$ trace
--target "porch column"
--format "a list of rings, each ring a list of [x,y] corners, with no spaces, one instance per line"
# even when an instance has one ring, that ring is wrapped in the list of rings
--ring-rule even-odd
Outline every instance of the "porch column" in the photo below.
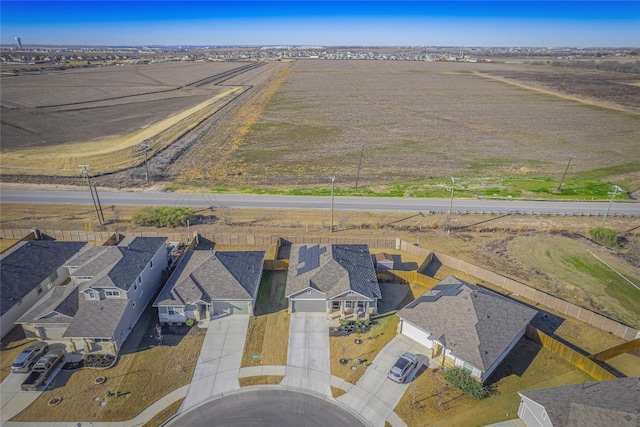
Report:
[[[344,318],[345,301],[340,301],[340,318]]]

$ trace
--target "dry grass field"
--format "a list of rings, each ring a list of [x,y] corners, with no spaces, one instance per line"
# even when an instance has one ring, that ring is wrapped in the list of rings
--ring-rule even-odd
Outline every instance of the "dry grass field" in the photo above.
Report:
[[[5,179],[47,182],[55,177],[29,178],[23,174],[79,176],[78,163],[90,163],[96,174],[142,164],[144,157],[138,143],[156,133],[149,163],[152,179],[175,189],[196,189],[200,191],[266,191],[309,193],[326,192],[328,178],[335,175],[339,194],[380,194],[394,196],[446,196],[451,175],[457,177],[456,194],[461,196],[496,195],[518,197],[558,197],[555,192],[570,155],[574,155],[561,197],[606,198],[613,182],[632,194],[640,188],[640,107],[636,75],[631,75],[508,63],[467,63],[400,61],[358,61],[302,60],[284,63],[272,62],[238,75],[217,86],[213,82],[200,86],[192,84],[203,78],[244,66],[241,62],[167,63],[75,70],[56,73],[2,77],[2,173]],[[98,184],[115,186],[140,185],[140,168],[97,178]],[[171,117],[180,122],[158,135]],[[227,93],[231,84],[243,92]],[[200,105],[199,114],[184,113]],[[357,174],[359,188],[354,190]]]
[[[380,184],[420,181],[453,176],[461,177],[461,190],[467,185],[477,186],[486,178],[560,177],[570,154],[575,156],[571,168],[572,172],[587,173],[607,168],[606,174],[637,187],[639,182],[640,124],[638,113],[608,109],[564,98],[562,94],[547,93],[482,77],[479,73],[506,72],[524,65],[372,61],[298,61],[293,63],[287,77],[265,106],[241,144],[231,155],[233,161],[228,172],[237,182],[258,185],[289,185],[325,182],[334,174],[342,184],[354,182],[363,145],[364,151],[360,173],[360,184],[374,188]],[[582,75],[575,71],[570,79],[580,79]]]

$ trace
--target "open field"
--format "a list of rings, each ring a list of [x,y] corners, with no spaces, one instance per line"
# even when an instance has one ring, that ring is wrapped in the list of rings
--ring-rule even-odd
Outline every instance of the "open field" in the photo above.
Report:
[[[136,138],[130,139],[129,148],[106,162],[100,148],[95,148],[96,156],[80,161],[80,142],[93,143],[126,139],[142,129],[149,132],[165,120],[222,96],[223,110],[211,106],[179,121],[183,124],[168,135],[151,139],[163,142],[150,152],[149,166],[151,179],[179,190],[222,191],[267,191],[314,194],[327,193],[329,176],[336,176],[337,194],[448,196],[451,175],[457,177],[456,194],[460,197],[481,196],[607,198],[613,184],[621,185],[629,194],[640,190],[640,107],[636,75],[528,65],[521,63],[455,63],[449,62],[300,60],[291,62],[270,62],[224,81],[224,85],[242,87],[242,95],[223,94],[228,87],[194,83],[208,76],[240,67],[242,63],[167,63],[68,71],[56,74],[15,76],[2,78],[2,150],[4,179],[82,184],[78,178],[28,177],[19,174],[62,174],[56,168],[67,168],[66,175],[79,177],[78,164],[91,161],[97,173],[143,163],[144,155]],[[144,185],[144,171],[139,166],[119,174],[97,177],[96,184],[116,186]],[[555,193],[570,156],[572,161],[560,195]],[[57,146],[55,155],[45,147],[51,144]]]
[[[144,152],[138,145],[148,140],[150,157],[161,151],[240,95],[246,88],[235,86],[214,86],[215,82],[221,82],[234,74],[257,67],[259,63],[225,62],[200,62],[191,64],[171,63],[138,65],[122,67],[107,67],[37,75],[6,76],[2,78],[2,174],[63,175],[72,176],[78,174],[77,164],[87,163],[91,165],[93,172],[99,174],[132,167],[144,162]]]
[[[298,61],[292,64],[288,76],[268,102],[239,147],[231,155],[233,168],[227,171],[237,183],[262,186],[287,186],[325,182],[333,175],[343,185],[354,184],[362,152],[359,184],[374,191],[379,184],[405,183],[438,186],[431,179],[439,178],[443,188],[450,176],[459,177],[459,191],[471,186],[477,191],[484,186],[483,194],[501,193],[498,182],[510,179],[526,180],[534,177],[540,181],[531,188],[521,188],[530,194],[551,192],[559,181],[545,182],[542,178],[560,179],[570,154],[574,154],[570,177],[588,181],[602,173],[636,189],[640,182],[640,165],[634,160],[640,157],[640,117],[637,112],[608,109],[566,99],[561,95],[546,93],[482,77],[481,73],[507,71],[524,65],[370,61]],[[581,72],[574,72],[567,79],[581,79]],[[603,91],[599,94],[606,98],[610,95]]]

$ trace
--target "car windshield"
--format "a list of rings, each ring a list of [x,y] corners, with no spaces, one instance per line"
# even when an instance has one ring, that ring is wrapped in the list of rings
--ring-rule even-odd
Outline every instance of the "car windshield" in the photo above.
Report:
[[[15,360],[14,364],[18,364],[21,363],[28,358],[28,357],[31,352],[31,350],[24,350],[26,351],[22,351]]]

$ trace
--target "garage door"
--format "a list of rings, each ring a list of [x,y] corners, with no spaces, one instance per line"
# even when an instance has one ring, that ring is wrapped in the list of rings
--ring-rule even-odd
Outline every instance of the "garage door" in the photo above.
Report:
[[[292,302],[292,312],[316,312],[321,313],[326,312],[326,300],[296,300]]]
[[[433,342],[427,337],[430,335],[405,321],[402,321],[402,326],[401,333],[429,348],[433,348]]]
[[[214,315],[227,314],[249,314],[248,301],[214,301],[213,305],[213,309]]]

